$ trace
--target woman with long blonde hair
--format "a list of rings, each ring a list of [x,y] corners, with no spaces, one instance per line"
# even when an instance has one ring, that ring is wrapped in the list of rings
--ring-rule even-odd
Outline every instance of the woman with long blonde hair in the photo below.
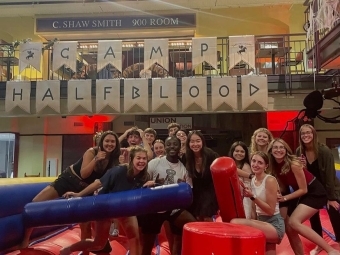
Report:
[[[249,150],[249,154],[252,155],[254,152],[259,151],[267,152],[267,150],[268,146],[273,139],[273,135],[272,134],[268,129],[264,128],[260,128],[256,130],[255,130],[251,138],[251,141]]]
[[[307,239],[316,244],[326,251],[330,255],[340,255],[340,253],[331,246],[312,229],[304,224],[303,223],[310,218],[326,205],[327,201],[326,191],[320,182],[309,172],[305,169],[298,157],[293,154],[291,149],[287,143],[283,140],[278,138],[272,141],[268,147],[268,155],[270,159],[270,173],[278,179],[280,185],[287,189],[289,186],[293,189],[292,193],[278,196],[278,201],[285,203],[283,207],[280,208],[280,212],[286,223],[287,234],[292,246],[296,248],[300,242],[296,234],[293,239],[291,233],[296,233],[303,236]],[[301,245],[298,252],[301,253],[303,250]]]

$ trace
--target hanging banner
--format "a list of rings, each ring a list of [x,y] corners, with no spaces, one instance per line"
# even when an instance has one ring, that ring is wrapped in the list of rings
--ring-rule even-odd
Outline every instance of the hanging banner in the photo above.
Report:
[[[104,108],[109,107],[110,107],[109,113],[110,112],[119,112],[121,111],[120,102],[120,79],[117,79],[113,80],[96,80],[96,112],[98,113],[104,110]]]
[[[70,80],[67,87],[68,91],[68,95],[67,99],[68,105],[68,109],[69,113],[73,112],[76,108],[80,106],[84,108],[86,111],[92,112],[91,88],[91,86],[92,80]]]
[[[127,113],[144,112],[148,112],[149,99],[148,86],[148,79],[125,79],[124,82],[124,112]]]
[[[245,110],[251,106],[255,103],[257,104],[257,110],[262,108],[263,110],[267,110],[268,108],[268,85],[267,76],[263,75],[244,75],[246,76],[241,76],[242,102],[242,109],[240,110]]]
[[[169,69],[169,58],[168,39],[145,39],[144,42],[144,70],[146,70],[150,68],[154,63],[156,63],[161,66],[166,70],[168,71]]]
[[[19,48],[19,73],[21,73],[26,67],[30,65],[40,72],[40,68],[43,44],[40,42],[27,42],[22,44],[21,44]]]
[[[211,77],[211,95],[212,107],[212,111],[230,111],[230,110],[234,111],[238,109],[237,100],[237,77],[231,77],[226,76],[222,77]]]
[[[182,78],[182,110],[183,112],[188,111],[207,111],[207,82],[206,77],[200,77],[196,78],[184,77],[186,78]]]
[[[77,48],[78,42],[75,41],[61,42],[58,41],[54,43],[53,48],[53,71],[57,70],[64,65],[68,67],[75,72],[77,71],[76,65],[77,57]]]
[[[97,64],[97,72],[99,72],[110,63],[113,66],[121,72],[122,72],[122,41],[120,40],[99,40],[98,43]]]
[[[6,83],[6,90],[5,107],[5,111],[8,112],[12,111],[17,106],[28,113],[30,113],[30,102],[31,82],[29,81],[18,82],[16,81],[10,81]]]
[[[177,79],[175,78],[166,78],[162,79],[158,78],[154,78],[153,80],[152,78],[152,112],[176,112],[177,110]]]
[[[37,81],[36,90],[36,112],[38,113],[45,109],[47,107],[49,107],[58,113],[60,113],[60,81],[58,80],[49,80],[45,81]]]
[[[229,70],[230,70],[239,64],[248,64],[249,66],[248,70],[253,69],[255,69],[255,39],[254,35],[246,35],[242,36],[229,36]]]
[[[200,64],[205,61],[206,62],[211,65],[214,69],[217,69],[217,38],[215,37],[207,37],[203,38],[192,38],[192,63],[193,61],[192,70],[193,70]]]

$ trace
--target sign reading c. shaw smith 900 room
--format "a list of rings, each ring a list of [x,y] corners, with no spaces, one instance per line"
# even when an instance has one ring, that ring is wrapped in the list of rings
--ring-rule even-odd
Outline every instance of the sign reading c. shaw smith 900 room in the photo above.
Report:
[[[142,29],[171,28],[187,28],[196,26],[196,16],[193,12],[192,14],[183,14],[161,15],[130,16],[120,16],[92,17],[69,17],[47,18],[36,18],[36,32],[46,32],[69,31],[84,31],[107,30],[129,30],[141,28]]]

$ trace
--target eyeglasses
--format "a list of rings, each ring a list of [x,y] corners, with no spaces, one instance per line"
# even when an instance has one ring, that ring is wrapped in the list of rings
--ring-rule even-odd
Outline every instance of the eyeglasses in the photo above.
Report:
[[[190,133],[189,134],[193,133],[194,132],[201,132],[201,130],[192,130],[188,132]]]
[[[285,150],[285,147],[283,146],[274,146],[273,145],[272,150]]]
[[[302,136],[307,135],[311,135],[312,133],[312,131],[308,131],[304,132],[301,132],[300,135]]]

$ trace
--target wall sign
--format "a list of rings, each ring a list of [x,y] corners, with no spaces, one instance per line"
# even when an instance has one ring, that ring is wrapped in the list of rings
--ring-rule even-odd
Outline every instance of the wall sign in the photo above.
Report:
[[[149,126],[154,129],[167,129],[168,125],[171,123],[177,123],[181,125],[181,129],[192,129],[192,117],[171,117],[164,116],[160,117],[150,117],[150,121]]]
[[[70,17],[48,18],[36,18],[36,33],[47,32],[84,31],[113,30],[121,30],[146,29],[169,28],[181,28],[196,27],[196,16],[193,12],[192,14],[187,14],[157,15],[136,16],[124,17],[107,16],[105,17]]]

